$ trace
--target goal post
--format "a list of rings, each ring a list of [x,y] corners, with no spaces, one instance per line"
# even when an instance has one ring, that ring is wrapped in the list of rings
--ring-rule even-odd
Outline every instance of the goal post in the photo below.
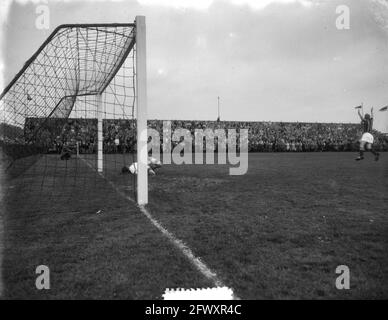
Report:
[[[103,172],[103,113],[102,98],[102,94],[97,94],[96,96],[97,112],[97,171],[101,173]]]
[[[38,159],[44,155],[45,161],[35,162],[42,166],[42,170],[34,170],[44,176],[41,185],[52,182],[54,186],[56,177],[47,174],[71,174],[73,178],[66,180],[74,183],[78,180],[86,185],[87,177],[77,178],[81,173],[77,161],[83,161],[88,167],[106,178],[118,179],[123,167],[137,160],[138,168],[137,177],[121,176],[128,183],[132,180],[135,184],[127,189],[134,191],[138,205],[148,204],[148,195],[147,106],[146,25],[145,16],[137,16],[133,23],[91,24],[67,24],[58,26],[17,74],[0,95],[0,146],[11,166],[15,163],[33,163],[25,158]],[[72,163],[66,161],[72,158],[71,153],[77,160]]]
[[[147,87],[146,64],[146,31],[145,16],[136,16],[136,47],[137,79],[137,159],[138,165],[137,188],[137,201],[139,205],[144,205],[148,203],[148,172],[147,168],[148,156],[147,141],[148,143],[147,122]]]

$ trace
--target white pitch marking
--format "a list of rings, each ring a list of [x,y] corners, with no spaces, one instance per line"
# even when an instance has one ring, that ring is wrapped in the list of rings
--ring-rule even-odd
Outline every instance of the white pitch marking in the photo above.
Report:
[[[118,189],[116,185],[105,177],[102,172],[97,172],[104,180],[108,182],[113,189],[121,196],[126,199],[138,206],[140,210],[147,218],[174,246],[179,249],[184,256],[196,267],[199,272],[209,280],[212,281],[215,287],[226,287],[223,283],[218,277],[216,273],[209,268],[206,264],[201,261],[199,257],[196,257],[190,248],[181,240],[175,237],[175,235],[173,234],[164,227],[163,227],[161,223],[157,221],[143,205],[138,205],[135,200],[128,196]],[[79,158],[87,164],[91,169],[95,171],[95,168],[89,163],[85,159]],[[234,293],[233,295],[234,299],[239,299]]]

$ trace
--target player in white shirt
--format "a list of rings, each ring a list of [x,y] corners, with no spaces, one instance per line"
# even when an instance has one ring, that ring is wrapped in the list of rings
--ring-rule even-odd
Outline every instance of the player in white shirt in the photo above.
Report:
[[[156,160],[158,159],[152,157],[148,157],[148,161],[147,165],[148,173],[152,175],[156,175],[156,169],[157,169],[161,168],[162,164],[160,160]],[[138,172],[138,165],[136,161],[129,166],[124,166],[122,169],[122,173],[126,173],[137,174]]]

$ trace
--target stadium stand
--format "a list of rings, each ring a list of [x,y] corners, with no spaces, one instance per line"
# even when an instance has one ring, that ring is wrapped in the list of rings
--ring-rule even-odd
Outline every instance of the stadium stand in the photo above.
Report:
[[[194,137],[194,129],[238,129],[248,129],[249,135],[249,152],[306,152],[339,151],[356,151],[359,137],[361,133],[359,124],[329,123],[306,123],[272,122],[204,121],[170,120],[172,132],[177,128],[188,129]],[[80,153],[92,153],[96,152],[97,119],[57,119],[27,118],[25,128],[26,136],[36,144],[45,149],[47,153],[60,153],[64,145],[75,145],[78,141]],[[136,137],[133,130],[134,122],[130,120],[124,120],[106,119],[103,124],[104,136],[104,153],[133,152],[136,144]],[[380,151],[388,151],[388,135],[374,131],[376,149]],[[148,120],[148,127],[157,130],[162,138],[163,120]],[[34,128],[41,125],[42,121],[46,121],[39,133],[34,132]]]

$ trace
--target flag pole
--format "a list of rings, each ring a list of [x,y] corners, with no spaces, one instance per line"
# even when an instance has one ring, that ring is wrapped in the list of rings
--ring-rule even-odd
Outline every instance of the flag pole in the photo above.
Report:
[[[218,95],[218,118],[220,121],[220,98]]]
[[[386,120],[385,119],[386,126],[385,133],[388,134],[388,111],[385,116]]]
[[[386,123],[385,133],[388,134],[388,110],[386,113],[386,119],[385,123]]]

